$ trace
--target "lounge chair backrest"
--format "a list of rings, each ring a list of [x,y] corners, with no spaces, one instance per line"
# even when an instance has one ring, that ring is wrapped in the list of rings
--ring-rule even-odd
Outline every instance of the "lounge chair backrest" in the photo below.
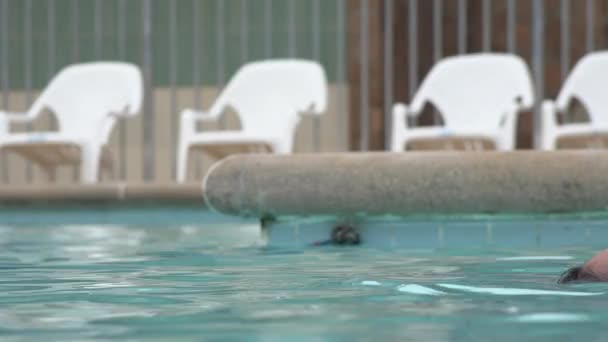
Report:
[[[269,60],[265,61],[255,62],[246,64],[240,68],[227,85],[211,108],[210,113],[216,115],[231,106],[239,115],[243,131],[259,133],[272,136],[292,136],[296,126],[300,119],[300,112],[311,112],[319,114],[324,113],[327,103],[327,89],[325,73],[322,67],[314,61],[296,60]]]
[[[446,58],[436,64],[431,70],[421,85],[411,104],[412,112],[419,113],[427,102],[432,103],[441,113],[446,127],[470,129],[495,129],[499,127],[507,111],[517,105],[522,108],[527,108],[533,105],[533,87],[529,71],[525,63],[520,57],[508,54],[490,53],[480,53]]]
[[[141,108],[143,94],[141,73],[138,67],[131,64],[119,62],[96,62],[70,65],[61,70],[51,81],[47,87],[32,105],[29,112],[35,115],[45,108],[49,108],[56,116],[60,132],[67,135],[88,138],[96,137],[106,143],[117,116],[131,116],[137,114]]]
[[[556,101],[556,105],[559,110],[566,110],[572,99],[576,97],[586,108],[593,124],[598,124],[603,126],[608,125],[608,116],[606,112],[608,105],[608,98],[606,90],[608,87],[608,51],[587,54],[577,62],[570,74],[564,83]]]

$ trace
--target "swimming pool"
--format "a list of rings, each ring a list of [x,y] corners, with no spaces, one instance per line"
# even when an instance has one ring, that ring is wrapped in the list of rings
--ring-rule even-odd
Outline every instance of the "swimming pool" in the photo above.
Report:
[[[587,259],[606,245],[608,214],[531,217],[415,219],[410,222],[389,221],[389,231],[409,230],[410,239],[380,239],[381,235],[366,235],[380,240],[357,247],[309,247],[301,243],[288,244],[296,229],[287,225],[273,234],[278,247],[265,246],[256,221],[227,219],[193,207],[67,208],[41,208],[3,209],[0,213],[0,335],[3,340],[204,340],[381,340],[496,340],[500,341],[573,339],[602,340],[605,335],[608,298],[608,284],[556,285],[555,280],[564,269]]]

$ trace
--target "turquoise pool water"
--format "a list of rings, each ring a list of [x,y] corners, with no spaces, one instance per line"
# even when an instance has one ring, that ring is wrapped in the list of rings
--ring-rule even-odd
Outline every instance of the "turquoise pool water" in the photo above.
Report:
[[[424,341],[605,340],[608,326],[608,284],[558,285],[554,282],[565,268],[583,262],[604,246],[602,239],[578,240],[554,245],[532,244],[482,244],[473,239],[468,243],[447,243],[434,247],[405,248],[263,247],[256,222],[232,221],[193,209],[165,208],[118,210],[100,208],[76,210],[3,210],[0,214],[0,339],[4,341],[39,340],[195,341],[202,340],[302,341],[321,340],[401,340]],[[565,234],[559,220],[542,227],[545,235]],[[572,221],[567,231],[581,229],[587,223]],[[595,218],[593,230],[608,221]],[[455,236],[467,234],[465,230],[451,231]],[[552,232],[551,224],[559,226]]]

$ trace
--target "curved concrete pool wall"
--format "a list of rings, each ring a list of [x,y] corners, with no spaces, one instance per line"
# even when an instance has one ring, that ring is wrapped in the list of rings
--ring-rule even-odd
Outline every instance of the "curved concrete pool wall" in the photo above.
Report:
[[[514,152],[456,152],[352,153],[284,155],[245,155],[233,156],[217,163],[206,177],[203,185],[206,202],[212,208],[224,214],[263,217],[326,215],[346,217],[391,215],[404,216],[419,214],[539,213],[601,211],[608,207],[608,152],[596,151],[564,151],[554,152],[518,151]]]
[[[233,156],[216,163],[203,182],[205,201],[209,207],[223,214],[260,218],[268,243],[277,246],[304,246],[328,239],[335,225],[346,223],[358,229],[364,244],[374,246],[418,248],[489,246],[511,247],[515,246],[534,247],[589,245],[608,238],[606,226],[608,199],[608,152],[579,150],[551,152],[526,151],[508,152],[440,152],[307,154],[285,156],[271,155],[247,155]]]

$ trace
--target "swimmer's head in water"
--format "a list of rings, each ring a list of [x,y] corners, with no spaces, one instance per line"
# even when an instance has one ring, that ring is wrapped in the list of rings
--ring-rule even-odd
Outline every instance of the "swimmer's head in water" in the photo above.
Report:
[[[564,272],[557,282],[561,284],[579,282],[608,282],[608,250],[604,250],[595,256],[582,266],[574,267]]]
[[[580,266],[576,266],[578,267],[573,267],[565,271],[560,277],[558,281],[559,284],[563,284],[575,282],[579,281],[579,277],[582,267]]]
[[[581,266],[575,267],[569,269],[562,274],[558,281],[559,284],[575,283],[578,282],[580,283],[585,282],[599,282],[608,281],[608,279],[603,279],[599,277],[585,268],[585,265]]]
[[[340,225],[335,227],[332,231],[331,236],[331,241],[333,244],[344,245],[358,245],[361,239],[359,234],[355,228],[348,225]]]
[[[311,244],[314,246],[337,245],[359,245],[361,242],[361,238],[356,228],[345,224],[340,224],[333,228],[331,232],[330,236],[328,240],[318,241]]]

